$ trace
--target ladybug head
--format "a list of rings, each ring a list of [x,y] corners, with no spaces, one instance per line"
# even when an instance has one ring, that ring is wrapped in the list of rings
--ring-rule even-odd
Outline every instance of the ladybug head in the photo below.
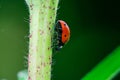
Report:
[[[60,42],[59,45],[56,46],[56,50],[58,51],[62,49],[64,45],[64,43]]]
[[[56,51],[60,51],[63,47],[64,46],[57,46],[56,49]]]

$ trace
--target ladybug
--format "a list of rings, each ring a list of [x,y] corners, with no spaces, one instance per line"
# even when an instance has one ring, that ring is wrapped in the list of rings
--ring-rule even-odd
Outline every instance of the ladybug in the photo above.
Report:
[[[55,26],[55,38],[56,40],[55,45],[56,43],[55,49],[58,51],[69,41],[70,37],[70,31],[69,27],[66,22],[62,20],[58,20]]]

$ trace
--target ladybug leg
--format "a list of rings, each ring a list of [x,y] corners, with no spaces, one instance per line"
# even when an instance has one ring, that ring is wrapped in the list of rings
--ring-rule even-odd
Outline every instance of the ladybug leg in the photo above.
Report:
[[[60,39],[61,41],[61,38],[57,38],[58,43],[59,41]]]
[[[61,40],[61,35],[59,35],[58,36]]]
[[[62,28],[57,28],[60,30],[62,30]]]
[[[62,34],[62,30],[59,30],[59,33]]]

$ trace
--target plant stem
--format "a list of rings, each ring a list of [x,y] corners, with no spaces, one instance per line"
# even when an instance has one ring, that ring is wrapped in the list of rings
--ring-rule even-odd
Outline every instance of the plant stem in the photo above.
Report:
[[[52,31],[54,26],[56,15],[58,3],[58,0],[26,0],[27,3],[29,8],[30,16],[30,27],[29,44],[29,48],[28,65],[28,80],[50,80],[51,76],[51,71],[52,55],[52,49],[51,47],[52,43],[51,38],[52,40]]]

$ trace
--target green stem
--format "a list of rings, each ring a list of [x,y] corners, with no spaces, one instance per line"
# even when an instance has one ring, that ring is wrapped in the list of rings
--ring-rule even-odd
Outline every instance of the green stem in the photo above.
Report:
[[[112,80],[112,79],[120,70],[120,47],[119,47],[116,49],[107,57],[101,62],[90,72],[84,77],[83,78],[82,80]]]
[[[50,80],[51,76],[51,70],[52,54],[52,50],[51,46],[52,44],[51,40],[52,36],[52,31],[54,26],[56,15],[58,3],[58,0],[26,0],[27,3],[29,7],[30,15],[30,28],[29,49],[28,66],[28,80]]]

